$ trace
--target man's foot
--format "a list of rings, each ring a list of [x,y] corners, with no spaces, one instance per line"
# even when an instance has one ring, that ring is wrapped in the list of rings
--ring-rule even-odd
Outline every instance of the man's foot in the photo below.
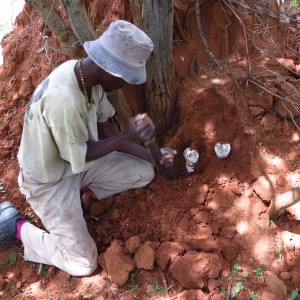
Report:
[[[8,201],[6,201],[0,204],[0,245],[3,244],[8,241],[15,238],[16,230],[16,225],[17,221],[24,219],[25,219],[23,215]]]

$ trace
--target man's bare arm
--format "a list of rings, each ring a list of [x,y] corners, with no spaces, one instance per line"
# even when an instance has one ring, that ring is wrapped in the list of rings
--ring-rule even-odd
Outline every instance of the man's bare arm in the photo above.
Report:
[[[93,141],[87,142],[87,148],[86,161],[91,161],[97,159],[106,155],[114,151],[118,151],[129,154],[149,162],[152,163],[151,157],[146,149],[135,142],[137,140],[147,139],[149,136],[153,135],[153,129],[151,124],[144,124],[144,126],[136,126],[133,119],[130,121],[128,129],[126,132],[122,133],[108,120],[108,121],[102,123],[98,123],[98,127],[99,141]]]

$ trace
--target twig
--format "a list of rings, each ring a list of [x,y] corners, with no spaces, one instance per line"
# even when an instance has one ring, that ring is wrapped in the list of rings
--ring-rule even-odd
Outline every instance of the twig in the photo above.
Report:
[[[4,262],[0,262],[0,269],[6,268],[14,264],[17,260],[18,256],[21,256],[20,250],[21,252],[22,246],[21,248],[11,254]]]
[[[300,113],[300,112],[296,106],[294,105],[299,106],[299,104],[294,102],[292,99],[285,95],[280,91],[277,89],[276,89],[278,93],[277,92],[277,94],[274,93],[264,87],[260,84],[256,82],[253,78],[253,76],[252,75],[249,81],[263,89],[265,91],[280,99],[292,104],[294,107],[296,111]],[[294,90],[295,89],[288,84],[287,84],[290,88]],[[281,78],[282,81],[285,82],[284,79],[285,78]],[[298,92],[296,91],[294,91],[297,96]],[[277,78],[281,76],[279,76],[275,74],[275,75]],[[283,95],[284,96],[279,95],[278,92],[279,93]],[[271,71],[270,69],[269,71]]]
[[[221,66],[221,62],[216,59],[209,46],[205,35],[203,29],[201,22],[201,17],[199,4],[199,0],[195,0],[196,12],[197,22],[200,35],[200,37],[205,46],[206,50],[214,64],[215,65],[220,67]]]
[[[300,187],[296,187],[287,192],[278,195],[274,198],[271,201],[271,202],[268,212],[269,210],[269,215],[271,220],[276,218],[277,217],[278,217],[280,211],[284,210],[300,201]]]
[[[228,1],[231,3],[237,5],[243,8],[247,11],[258,14],[258,15],[267,16],[271,18],[279,20],[282,23],[288,24],[292,26],[298,27],[300,25],[300,21],[298,20],[296,16],[291,16],[287,14],[275,11],[267,7],[262,4],[262,1],[254,0],[255,9],[245,4],[241,3],[241,1],[231,0]]]
[[[174,14],[175,18],[175,22],[180,36],[184,42],[188,42],[187,41],[185,37],[185,35],[182,28],[179,18],[177,13],[175,12]]]
[[[188,17],[189,11],[193,6],[194,4],[195,6],[195,0],[194,0],[190,2],[187,6],[185,10],[185,14],[184,12],[185,18],[185,22],[184,22],[185,24]],[[201,5],[201,9],[203,9],[210,5],[215,1],[213,0],[205,0],[207,1],[203,3],[202,1]]]
[[[284,107],[288,112],[290,115],[292,121],[295,126],[299,131],[300,129],[300,128],[294,119],[292,113],[286,106],[283,100],[282,103]]]
[[[251,79],[249,79],[249,83],[250,82],[264,90],[266,92],[282,100],[284,100],[282,102],[285,108],[289,113],[291,117],[291,119],[296,128],[300,130],[300,128],[297,124],[294,119],[291,111],[285,106],[284,101],[290,102],[294,103],[292,101],[285,96],[286,97],[283,97],[279,95],[272,92],[261,85],[259,84],[255,81]]]
[[[162,268],[158,267],[158,270],[162,280],[164,288],[166,291],[167,298],[168,296],[169,298],[168,287],[166,279],[165,274],[161,269]]]
[[[231,290],[233,281],[234,282],[238,282],[247,280],[246,279],[246,277],[230,277],[229,280],[229,284],[227,294],[226,300],[229,300],[230,298]]]

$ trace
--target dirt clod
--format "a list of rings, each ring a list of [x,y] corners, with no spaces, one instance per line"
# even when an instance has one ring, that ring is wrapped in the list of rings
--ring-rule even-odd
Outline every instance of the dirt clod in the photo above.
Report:
[[[124,285],[128,279],[129,273],[134,269],[135,265],[134,261],[128,256],[124,254],[122,246],[117,242],[119,241],[114,240],[109,248],[103,253],[98,257],[98,262],[101,266],[107,273],[112,282],[118,286]]]

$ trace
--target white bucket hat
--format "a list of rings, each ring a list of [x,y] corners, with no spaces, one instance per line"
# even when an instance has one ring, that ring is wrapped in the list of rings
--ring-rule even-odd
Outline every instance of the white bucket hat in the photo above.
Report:
[[[145,68],[146,62],[153,49],[153,44],[150,38],[141,30],[134,25],[124,20],[118,20],[111,23],[107,29],[98,39],[84,43],[84,48],[89,56],[96,64],[107,72],[117,77],[120,77],[130,84],[140,84],[146,82],[146,70]]]

